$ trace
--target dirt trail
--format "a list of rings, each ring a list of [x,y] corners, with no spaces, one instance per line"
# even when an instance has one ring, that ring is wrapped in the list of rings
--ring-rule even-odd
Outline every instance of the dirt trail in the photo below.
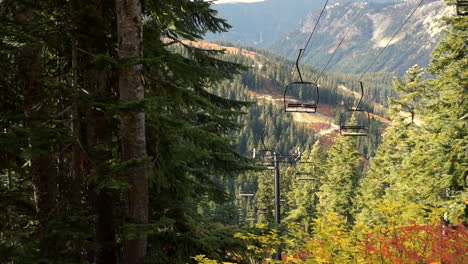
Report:
[[[332,117],[326,116],[331,114],[330,111],[333,107],[328,105],[321,105],[327,108],[325,111],[326,115],[319,112],[313,114],[301,113],[291,113],[294,121],[305,124],[310,125],[311,129],[319,135],[327,135],[339,130],[339,126],[333,123]],[[220,50],[226,50],[227,53],[232,54],[239,54],[245,56],[254,60],[256,64],[259,63],[258,58],[263,57],[263,55],[257,53],[249,50],[235,47],[227,47],[212,43],[201,41],[195,41],[183,40],[182,42],[187,45],[205,49]],[[250,93],[260,100],[265,100],[281,104],[283,103],[283,94],[262,93],[252,92]],[[359,98],[360,94],[351,90],[345,86],[340,84],[338,88],[344,92],[352,94],[355,98]],[[391,125],[392,121],[375,114],[369,113],[370,116],[381,122]],[[374,106],[382,109],[386,108],[383,106],[374,102]],[[423,123],[419,120],[415,119],[414,123],[418,124]],[[328,129],[323,129],[324,125],[328,125]],[[168,38],[165,42],[171,42]],[[266,79],[269,79],[265,76],[262,76]]]
[[[227,53],[232,54],[239,54],[257,61],[256,58],[259,57],[263,57],[263,55],[261,55],[253,51],[252,51],[245,49],[234,47],[227,47],[218,45],[218,44],[201,41],[180,40],[183,44],[192,46],[198,48],[213,50],[225,50]],[[167,43],[171,41],[170,39],[163,39],[163,41]]]
[[[339,130],[339,126],[331,122],[333,122],[332,118],[317,112],[313,114],[307,113],[291,113],[294,121],[299,123],[306,124],[317,134],[322,136],[327,135]],[[276,95],[255,92],[251,92],[252,96],[253,95],[260,100],[259,101],[263,100],[273,102],[277,104],[283,104],[283,98],[280,94]]]

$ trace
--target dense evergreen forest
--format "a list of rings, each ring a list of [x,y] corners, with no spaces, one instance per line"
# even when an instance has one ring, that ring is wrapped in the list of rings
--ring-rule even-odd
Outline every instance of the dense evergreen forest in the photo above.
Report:
[[[218,17],[210,2],[182,0],[155,1],[111,0],[2,0],[0,9],[0,147],[0,263],[205,263],[468,263],[468,193],[467,64],[468,21],[466,16],[451,16],[440,20],[446,34],[433,53],[430,68],[411,67],[401,81],[386,73],[370,73],[362,80],[366,89],[361,106],[367,111],[391,119],[390,125],[372,118],[368,136],[356,138],[337,135],[327,144],[305,124],[298,123],[277,103],[259,98],[258,94],[281,95],[286,84],[297,80],[292,62],[268,52],[225,42],[215,42],[227,48],[235,47],[238,52],[232,53],[191,45],[189,41],[201,41],[206,33],[229,31],[228,22]],[[303,66],[303,78],[320,84],[320,104],[332,107],[330,123],[338,123],[341,110],[355,106],[358,76],[333,73],[320,74],[321,69]],[[281,224],[275,218],[275,179],[270,160],[258,160],[263,147],[280,153],[274,169],[281,174]],[[242,50],[253,52],[257,56],[244,56]]]
[[[291,74],[295,68],[295,63],[265,50],[244,47],[227,42],[217,42],[225,48],[234,47],[235,53],[222,55],[221,59],[244,65],[251,66],[248,70],[230,80],[224,81],[221,85],[210,88],[212,92],[220,96],[236,100],[251,101],[257,102],[256,107],[250,107],[248,113],[241,118],[242,130],[235,135],[239,138],[239,151],[246,156],[254,148],[261,149],[261,136],[265,133],[265,144],[281,153],[288,153],[298,148],[305,150],[320,137],[305,125],[293,121],[291,114],[284,112],[283,99],[284,91],[287,84],[298,80],[297,74]],[[319,80],[320,84],[319,93],[319,105],[329,106],[331,110],[327,117],[329,124],[340,124],[340,112],[354,106],[358,98],[353,93],[359,92],[357,83],[359,76],[350,74],[322,73],[322,69],[305,66],[301,70],[304,80]],[[386,110],[388,103],[387,98],[398,97],[392,85],[393,75],[385,73],[373,73],[364,77],[365,89],[363,101],[360,106],[367,111],[385,117],[389,117]],[[371,117],[369,137],[358,141],[358,147],[366,157],[373,156],[378,146],[381,142],[381,135],[387,124]],[[299,98],[310,98],[315,96],[314,92],[309,90],[302,90],[300,96],[297,92],[290,95]],[[274,100],[262,100],[257,94],[272,96]],[[338,87],[348,87],[345,91]],[[247,55],[242,53],[247,49]]]

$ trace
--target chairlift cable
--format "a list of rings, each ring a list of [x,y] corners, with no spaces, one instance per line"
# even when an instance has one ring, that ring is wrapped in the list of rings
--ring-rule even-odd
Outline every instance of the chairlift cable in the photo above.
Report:
[[[365,75],[375,63],[377,60],[381,55],[385,49],[389,46],[392,41],[398,34],[401,30],[407,23],[414,14],[417,11],[424,1],[425,0],[421,0],[418,5],[417,5],[406,19],[404,22],[394,34],[390,40],[387,43],[379,52],[372,62],[371,63],[362,74],[358,80],[359,83]]]
[[[326,1],[315,24],[313,29],[303,49],[300,49],[300,53],[297,59],[296,65],[298,65],[300,60],[304,54],[309,45],[312,38],[322,17],[327,5],[328,5],[329,0],[326,0]],[[293,75],[294,75],[296,68],[294,68],[292,76]]]
[[[268,121],[265,117],[265,123],[263,129],[261,138],[260,138],[262,146],[263,146],[263,150],[267,150],[265,142],[265,138],[267,134],[268,122]]]
[[[367,0],[361,7],[359,11],[355,17],[352,23],[348,25],[348,27],[340,42],[339,43],[330,57],[320,73],[316,79],[315,83],[318,83],[318,81],[322,75],[325,71],[331,61],[334,57],[336,53],[344,41],[352,26],[357,22],[361,15],[362,11],[363,11],[365,6],[367,6],[368,2]]]
[[[323,14],[329,1],[330,0],[326,0],[326,1],[317,20],[314,26],[313,30],[310,35],[306,44],[304,47],[303,52],[301,57],[303,56],[307,48],[310,43],[311,40],[318,25]]]

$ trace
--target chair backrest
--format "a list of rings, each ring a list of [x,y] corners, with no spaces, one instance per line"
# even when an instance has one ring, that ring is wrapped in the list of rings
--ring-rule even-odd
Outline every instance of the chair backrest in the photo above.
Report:
[[[285,112],[315,113],[317,109],[319,98],[319,92],[318,85],[314,83],[308,82],[291,82],[286,86],[284,91],[283,100]]]

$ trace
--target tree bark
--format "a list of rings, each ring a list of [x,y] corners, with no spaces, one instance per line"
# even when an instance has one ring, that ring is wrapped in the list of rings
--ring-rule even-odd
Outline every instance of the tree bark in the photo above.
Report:
[[[13,177],[10,169],[9,168],[7,172],[8,174],[8,187],[10,190],[13,189]]]
[[[83,143],[81,147],[86,149],[86,158],[90,160],[84,167],[82,163],[75,163],[78,171],[95,174],[96,181],[89,184],[88,189],[89,201],[96,216],[95,229],[95,248],[93,253],[94,263],[99,264],[108,264],[117,263],[117,255],[118,249],[116,241],[116,236],[114,220],[116,195],[115,191],[104,188],[96,190],[100,182],[111,176],[106,162],[112,158],[112,127],[103,110],[92,107],[81,110],[86,126],[81,128]],[[77,34],[78,45],[81,50],[79,58],[83,72],[83,81],[82,86],[94,99],[106,99],[112,96],[112,90],[110,69],[96,70],[93,54],[100,54],[109,55],[109,49],[103,36],[107,35],[104,27],[108,20],[113,18],[112,14],[107,14],[105,6],[114,2],[108,0],[75,0],[75,8],[87,7],[88,12],[77,22],[79,34]],[[79,157],[83,160],[83,150],[79,150]],[[90,17],[93,22],[92,28],[90,28]]]
[[[142,14],[140,0],[116,0],[116,6],[118,37],[119,41],[118,54],[120,60],[142,57],[143,53],[142,45],[143,41]],[[136,159],[146,158],[145,120],[145,114],[143,110],[137,109],[121,111],[121,124],[122,160],[123,162]],[[127,194],[127,216],[137,222],[144,223],[148,221],[148,196],[147,169],[145,165],[139,163],[126,169],[125,174],[127,180],[131,187]],[[132,102],[144,100],[144,89],[140,76],[142,69],[142,64],[127,67],[119,70],[119,84],[120,98],[121,102]],[[146,236],[139,237],[141,238],[125,241],[123,252],[123,263],[133,263],[138,264],[143,263],[146,254],[147,240]]]
[[[73,206],[80,207],[83,181],[83,167],[84,161],[82,157],[81,142],[82,133],[81,132],[82,126],[81,121],[81,117],[78,104],[78,100],[77,96],[74,96],[72,106],[72,133],[74,141],[72,148],[72,180],[73,184],[70,191],[70,200]],[[76,45],[75,40],[72,46],[72,68],[73,80],[72,84],[75,90],[78,90],[78,57]]]
[[[113,191],[106,188],[96,191],[93,185],[93,192],[95,213],[97,217],[96,222],[96,240],[97,248],[95,254],[95,263],[100,264],[108,264],[117,263],[115,228],[113,219],[116,196]],[[111,131],[111,127],[103,112],[96,109],[88,109],[86,116],[88,121],[87,132],[87,137],[89,156],[93,162],[92,169],[98,176],[98,181],[105,180],[106,177],[111,177],[105,163],[111,158],[112,154],[110,149],[112,136]],[[85,78],[90,81],[85,87],[92,94],[96,97],[102,97],[109,96],[110,92],[107,83],[107,71],[97,71],[91,68],[86,71]]]
[[[16,61],[17,67],[17,79],[19,86],[24,92],[24,109],[27,120],[26,126],[30,129],[31,161],[31,172],[37,211],[38,227],[38,235],[42,252],[47,255],[54,246],[55,248],[55,242],[51,236],[47,236],[50,218],[56,205],[56,197],[57,189],[55,164],[52,152],[54,148],[47,143],[47,138],[44,138],[43,132],[46,127],[41,119],[47,118],[47,94],[41,78],[42,71],[41,58],[41,46],[37,43],[26,43],[20,50]],[[35,10],[28,6],[24,5],[17,5],[16,10],[15,19],[18,24],[27,27],[36,23],[37,17]]]

